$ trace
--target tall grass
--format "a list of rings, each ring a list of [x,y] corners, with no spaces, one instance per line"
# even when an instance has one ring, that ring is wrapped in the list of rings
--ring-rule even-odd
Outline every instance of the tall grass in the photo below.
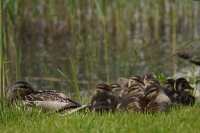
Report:
[[[1,98],[3,98],[5,94],[6,77],[6,66],[5,68],[6,60],[6,50],[5,52],[6,48],[6,27],[4,27],[5,22],[6,23],[4,19],[6,16],[5,10],[2,0],[1,3],[1,7],[0,18],[1,16],[0,23],[0,32],[1,30],[0,34],[1,32],[0,39],[0,87],[1,91],[0,92]]]
[[[17,44],[17,36],[16,31],[17,33],[16,25],[17,27],[17,21],[18,5],[17,1],[13,0],[8,0],[4,1],[1,1],[1,11],[0,28],[1,32],[0,39],[0,83],[1,93],[1,97],[4,97],[6,92],[6,88],[11,80],[14,80],[19,79],[20,75],[20,70],[21,60],[20,62],[21,57],[20,56],[21,50],[19,46],[21,44]],[[12,61],[10,57],[13,56],[14,55],[15,59],[14,57]],[[11,70],[12,67],[15,71]],[[9,50],[12,48],[13,51]]]

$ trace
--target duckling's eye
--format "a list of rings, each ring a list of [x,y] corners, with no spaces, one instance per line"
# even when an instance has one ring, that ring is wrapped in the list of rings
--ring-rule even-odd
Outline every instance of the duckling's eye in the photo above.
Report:
[[[188,86],[185,82],[182,86],[184,89],[188,87]]]

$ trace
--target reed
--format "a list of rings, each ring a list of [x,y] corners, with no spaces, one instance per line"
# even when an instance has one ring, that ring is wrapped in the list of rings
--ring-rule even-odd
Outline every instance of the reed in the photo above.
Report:
[[[0,90],[1,88],[0,93],[1,98],[4,98],[5,94],[6,77],[5,62],[6,64],[6,50],[5,52],[6,44],[6,27],[3,26],[5,26],[5,22],[4,18],[6,17],[6,14],[3,1],[1,1],[1,7],[0,18],[1,16],[0,23],[0,32],[1,30],[0,35],[1,33],[0,38]]]

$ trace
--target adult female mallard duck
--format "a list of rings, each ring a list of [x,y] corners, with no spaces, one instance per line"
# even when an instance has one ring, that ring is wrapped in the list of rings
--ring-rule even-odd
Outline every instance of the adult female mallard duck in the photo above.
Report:
[[[17,81],[17,82],[12,85],[12,86],[8,88],[7,97],[9,102],[13,104],[14,103],[19,102],[26,106],[35,106],[45,110],[49,110],[61,112],[62,111],[71,111],[71,109],[82,108],[81,104],[68,98],[64,93],[58,92],[54,90],[37,90],[33,88],[31,84],[25,81]]]
[[[164,85],[166,94],[169,96],[172,101],[173,104],[190,105],[193,105],[195,102],[195,97],[193,96],[191,91],[194,90],[190,85],[188,81],[184,78],[183,77],[179,78],[174,80],[175,79],[168,79],[165,83]]]

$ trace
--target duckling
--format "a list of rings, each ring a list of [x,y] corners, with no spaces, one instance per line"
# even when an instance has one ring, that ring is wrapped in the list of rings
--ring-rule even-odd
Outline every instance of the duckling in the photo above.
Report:
[[[145,95],[143,99],[146,99],[147,103],[145,104],[144,105],[144,112],[149,112],[153,113],[158,112],[164,112],[168,110],[171,105],[171,101],[170,99],[164,91],[163,87],[160,85],[159,81],[154,78],[153,75],[146,74],[144,77],[144,81],[145,87],[144,93]]]
[[[118,108],[124,109],[130,111],[143,112],[149,112],[153,113],[156,112],[160,112],[167,111],[168,107],[170,106],[171,102],[169,98],[164,92],[158,81],[150,75],[146,75],[143,77],[138,77],[140,76],[132,77],[130,79],[128,84],[128,90],[122,94],[122,96],[120,100],[120,105],[119,103]]]
[[[115,111],[118,103],[118,99],[117,96],[114,95],[112,91],[112,87],[111,86],[104,83],[103,83],[96,85],[96,92],[94,96],[92,97],[90,106],[90,110],[98,112],[104,112],[111,111],[111,112]]]
[[[119,97],[119,103],[117,107],[118,110],[121,110],[137,112],[142,112],[142,108],[140,102],[140,101],[144,94],[144,85],[142,81],[141,77],[137,76],[133,76],[133,77],[126,78],[122,78],[118,79],[117,83],[121,86],[121,91]]]
[[[119,83],[122,89],[121,90],[120,97],[124,97],[123,96],[132,94],[133,95],[143,95],[144,85],[143,81],[142,81],[141,77],[137,76],[133,76],[129,78],[127,78],[126,82],[127,83],[123,85],[122,83],[121,85],[119,81]]]
[[[195,102],[195,98],[192,94],[191,91],[194,90],[190,85],[188,81],[184,78],[178,78],[177,80],[176,78],[175,87],[176,91],[178,95],[176,98],[177,103],[180,103],[184,105],[193,105]]]
[[[77,103],[79,102],[74,101],[67,97],[64,93],[58,92],[54,90],[35,90],[30,83],[29,83],[25,81],[18,81],[12,85],[8,90],[7,97],[9,102],[13,104],[17,102],[19,102],[26,106],[31,107],[35,106],[40,108],[44,110],[58,111],[59,112],[66,111],[77,108],[81,107],[81,104]]]
[[[164,86],[166,94],[169,96],[173,104],[189,105],[193,105],[195,102],[195,98],[192,94],[191,92],[193,89],[190,85],[188,81],[184,78],[182,77],[175,80],[173,79],[169,79],[165,82]]]

